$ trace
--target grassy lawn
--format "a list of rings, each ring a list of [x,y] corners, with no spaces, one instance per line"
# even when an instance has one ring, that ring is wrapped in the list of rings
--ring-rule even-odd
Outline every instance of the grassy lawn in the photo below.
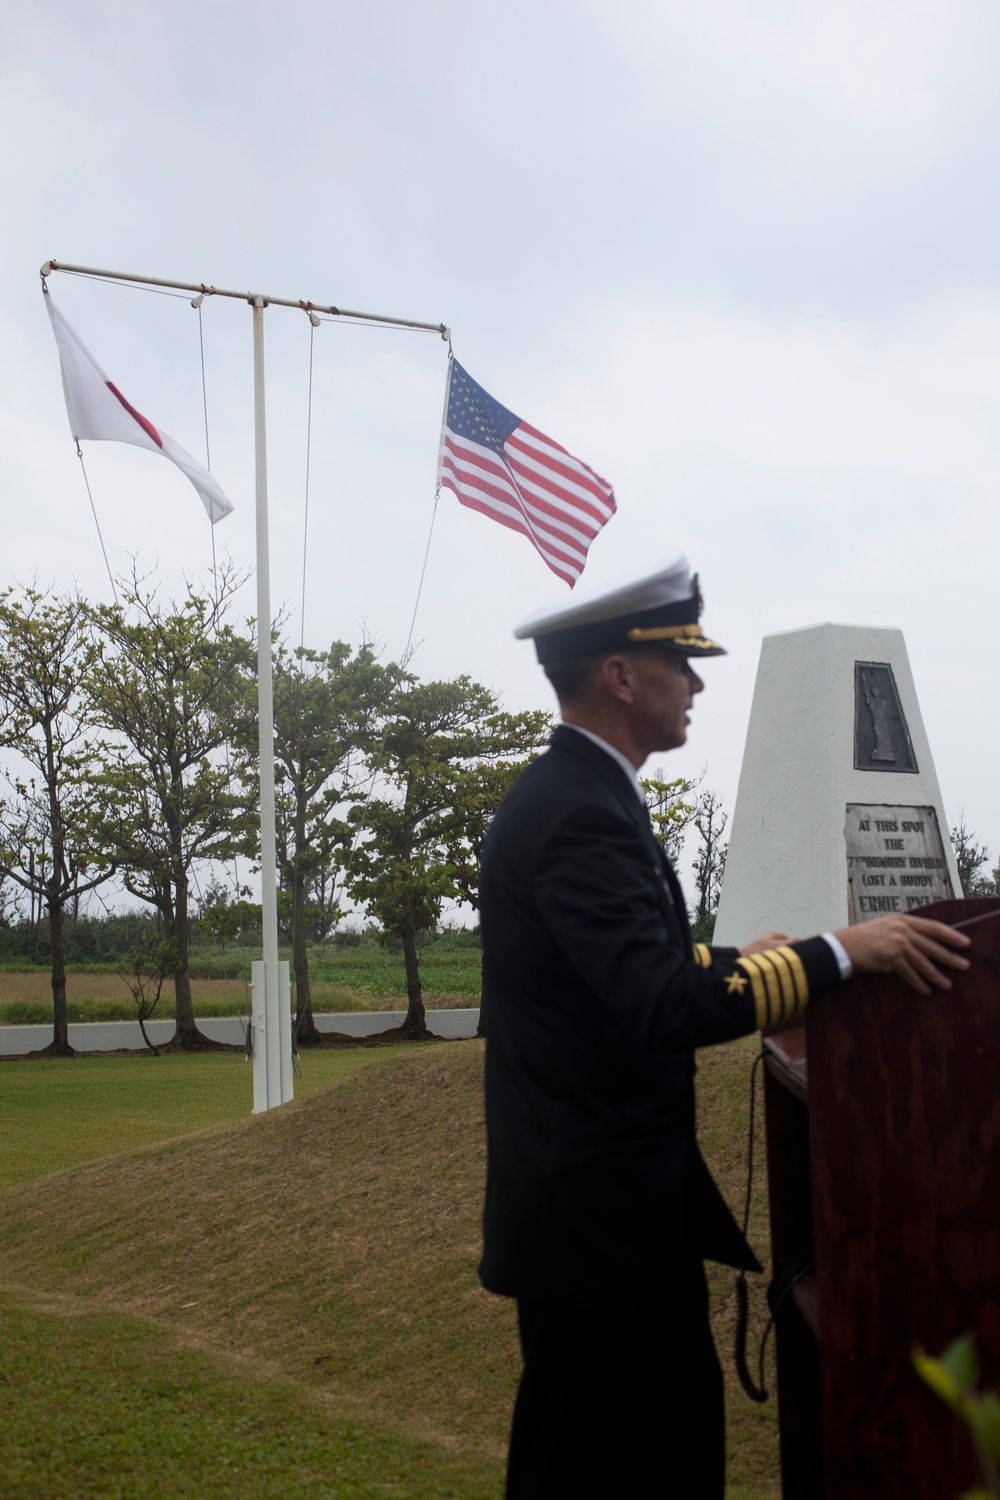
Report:
[[[253,1092],[252,1068],[238,1053],[112,1055],[72,1059],[27,1059],[0,1063],[0,1117],[3,1121],[3,1147],[0,1153],[0,1190],[93,1159],[246,1118],[252,1110]],[[395,1059],[406,1047],[387,1049],[304,1050],[301,1055],[301,1076],[294,1079],[297,1098],[363,1067]]]
[[[359,946],[347,948],[325,947],[310,950],[312,1004],[316,1013],[405,1009],[406,986],[402,958],[367,937]],[[479,1002],[481,980],[479,948],[445,937],[422,950],[421,971],[425,1002],[429,1006],[476,1006]],[[191,970],[204,975],[191,981],[196,1016],[227,1016],[248,1013],[249,964],[260,953],[195,949]],[[134,1020],[135,1007],[125,983],[114,970],[70,970],[66,981],[70,1021]],[[0,1025],[48,1024],[53,1020],[49,973],[45,968],[0,971]],[[160,1019],[174,1018],[173,981],[167,981],[156,1015]]]
[[[62,1500],[66,1497],[190,1497],[194,1500],[288,1500],[288,1496],[347,1499],[389,1495],[420,1500],[460,1500],[497,1493],[473,1463],[443,1454],[437,1444],[403,1439],[390,1428],[347,1421],[304,1392],[300,1384],[277,1377],[256,1379],[236,1361],[184,1347],[168,1331],[145,1320],[114,1313],[30,1305],[0,1294],[0,1312],[4,1333],[0,1370],[4,1391],[3,1473],[0,1479],[1,1500]],[[38,1423],[46,1424],[45,1443],[38,1442]]]
[[[353,1075],[307,1075],[293,1105],[249,1119],[250,1070],[230,1055],[6,1064],[0,1074],[5,1118],[11,1073],[27,1080],[19,1105],[23,1136],[50,1134],[36,1167],[70,1161],[88,1087],[110,1132],[156,1086],[161,1137],[196,1126],[199,1132],[94,1161],[7,1189],[0,1204],[0,1260],[4,1273],[8,1410],[0,1439],[0,1495],[154,1495],[342,1497],[383,1494],[488,1500],[502,1493],[503,1454],[518,1364],[513,1308],[481,1291],[476,1281],[484,1157],[481,1091],[482,1043],[470,1042],[309,1056],[310,1066],[355,1066]],[[732,1369],[733,1277],[711,1272],[713,1318],[726,1377],[730,1435],[729,1500],[778,1500],[773,1406],[754,1408],[738,1390]],[[703,1053],[699,1081],[704,1148],[731,1204],[738,1204],[745,1179],[746,1084],[754,1042]],[[766,1244],[763,1192],[757,1191],[751,1234],[758,1249]],[[754,1289],[752,1349],[764,1323],[763,1289]]]

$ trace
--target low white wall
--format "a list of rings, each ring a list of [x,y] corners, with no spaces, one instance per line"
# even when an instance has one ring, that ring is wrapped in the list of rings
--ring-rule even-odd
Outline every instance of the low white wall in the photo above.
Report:
[[[140,1029],[136,1020],[104,1023],[71,1023],[68,1029],[70,1046],[79,1051],[145,1050]],[[370,1036],[400,1025],[404,1011],[391,1012],[324,1014],[314,1016],[320,1032],[337,1032],[354,1037]],[[466,1009],[426,1010],[427,1026],[434,1035],[447,1039],[474,1037],[478,1028],[479,1007]],[[46,1047],[52,1040],[52,1025],[35,1026],[0,1026],[0,1056],[20,1056]],[[233,1045],[242,1045],[244,1041],[243,1025],[237,1017],[198,1019],[198,1027],[207,1038]],[[146,1023],[147,1034],[156,1046],[167,1045],[174,1033],[174,1021],[156,1020]]]

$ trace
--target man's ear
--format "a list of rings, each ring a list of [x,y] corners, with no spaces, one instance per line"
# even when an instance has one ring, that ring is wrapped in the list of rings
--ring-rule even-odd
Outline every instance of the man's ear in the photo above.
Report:
[[[601,664],[600,675],[605,688],[620,703],[631,704],[634,698],[635,688],[635,662],[629,654],[610,654]]]

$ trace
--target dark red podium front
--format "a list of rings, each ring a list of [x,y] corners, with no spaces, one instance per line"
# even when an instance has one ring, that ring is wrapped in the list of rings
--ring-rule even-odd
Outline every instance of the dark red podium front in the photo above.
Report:
[[[860,977],[812,1003],[803,1023],[765,1037],[768,1159],[773,1260],[778,1290],[799,1276],[775,1314],[783,1496],[792,1500],[951,1500],[978,1478],[970,1440],[959,1424],[914,1373],[910,1353],[917,1342],[936,1355],[959,1333],[975,1332],[985,1385],[1000,1380],[1000,900],[939,902],[920,913],[951,924],[986,917],[968,926],[972,967],[949,991],[922,998],[895,978]]]

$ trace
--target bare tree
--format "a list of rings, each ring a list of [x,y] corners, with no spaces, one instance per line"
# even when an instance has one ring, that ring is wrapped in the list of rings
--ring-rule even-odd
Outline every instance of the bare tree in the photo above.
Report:
[[[693,914],[693,934],[696,941],[710,942],[722,887],[728,844],[722,840],[728,823],[728,814],[723,810],[721,798],[716,793],[706,790],[698,798],[692,821],[699,838],[699,846],[692,866],[695,877],[696,899]]]
[[[147,1034],[145,1022],[153,1017],[161,996],[164,980],[176,970],[177,958],[175,945],[150,933],[144,933],[130,950],[118,972],[128,988],[137,1007],[137,1018],[143,1039],[147,1047],[155,1056],[159,1056],[159,1050]]]
[[[985,897],[1000,894],[1000,864],[985,876],[981,873],[991,858],[987,845],[979,844],[975,833],[967,828],[962,811],[958,824],[950,830],[963,895],[967,898]]]

